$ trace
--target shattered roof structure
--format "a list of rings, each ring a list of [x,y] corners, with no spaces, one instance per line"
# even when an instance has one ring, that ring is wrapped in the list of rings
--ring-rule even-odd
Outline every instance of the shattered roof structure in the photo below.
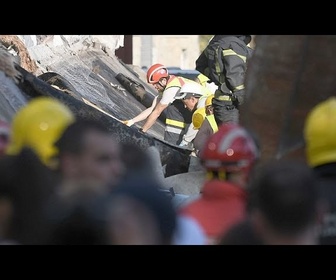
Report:
[[[132,142],[143,148],[147,148],[151,146],[156,146],[160,152],[162,163],[165,167],[166,177],[188,171],[189,159],[191,151],[163,141],[164,126],[162,121],[163,115],[146,134],[142,133],[137,130],[143,123],[138,123],[131,128],[120,121],[132,118],[150,106],[157,93],[155,89],[144,80],[145,74],[141,68],[125,64],[114,55],[114,50],[122,45],[122,36],[118,35],[104,36],[63,36],[59,35],[39,36],[0,35],[0,40],[2,44],[2,49],[14,56],[16,61],[16,70],[21,78],[16,82],[13,78],[8,76],[8,71],[0,71],[0,92],[0,117],[10,122],[16,111],[27,103],[30,99],[40,95],[45,95],[57,98],[67,105],[78,116],[97,119],[107,124],[120,142]]]
[[[169,176],[187,172],[191,152],[162,141],[164,128],[162,120],[164,116],[145,134],[139,134],[137,128],[144,123],[140,122],[133,127],[128,127],[118,121],[132,118],[149,106],[156,93],[153,87],[146,83],[144,70],[134,65],[126,65],[114,55],[114,51],[123,45],[123,35],[98,36],[92,35],[79,36],[45,35],[41,36],[15,35],[0,35],[0,40],[5,50],[17,56],[18,70],[25,80],[17,85],[14,78],[0,70],[0,117],[10,121],[15,112],[36,94],[48,94],[62,99],[66,103],[78,114],[88,114],[109,123],[121,141],[131,140],[141,146],[158,145],[163,165],[168,162],[173,163]],[[336,45],[336,35],[257,35],[255,39],[256,47],[246,75],[246,99],[240,109],[241,115],[240,122],[249,129],[254,132],[260,141],[261,151],[261,162],[273,158],[292,157],[304,160],[303,124],[308,113],[315,105],[331,96],[335,96],[336,81],[334,77],[336,63],[333,51]],[[0,69],[7,68],[0,63]]]

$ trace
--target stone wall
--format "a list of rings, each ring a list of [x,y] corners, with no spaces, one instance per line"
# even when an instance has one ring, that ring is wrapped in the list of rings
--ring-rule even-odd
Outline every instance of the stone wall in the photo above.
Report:
[[[195,69],[195,61],[200,53],[199,42],[199,35],[133,35],[133,64],[147,67],[155,63],[161,63],[167,66],[172,66],[179,67],[183,69]]]

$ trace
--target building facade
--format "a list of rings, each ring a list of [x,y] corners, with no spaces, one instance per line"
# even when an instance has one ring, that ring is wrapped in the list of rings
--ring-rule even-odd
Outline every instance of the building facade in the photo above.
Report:
[[[133,35],[133,64],[145,68],[147,68],[156,63],[161,63],[169,67],[179,67],[182,69],[195,69],[195,61],[200,54],[199,39],[199,35]]]

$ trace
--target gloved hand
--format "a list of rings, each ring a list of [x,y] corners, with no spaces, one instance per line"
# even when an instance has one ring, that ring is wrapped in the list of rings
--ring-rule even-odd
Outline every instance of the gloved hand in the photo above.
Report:
[[[124,124],[130,127],[130,126],[134,125],[134,121],[131,119],[132,120],[128,120],[122,121]]]
[[[184,140],[183,139],[179,145],[181,147],[189,146],[189,142],[188,142]]]

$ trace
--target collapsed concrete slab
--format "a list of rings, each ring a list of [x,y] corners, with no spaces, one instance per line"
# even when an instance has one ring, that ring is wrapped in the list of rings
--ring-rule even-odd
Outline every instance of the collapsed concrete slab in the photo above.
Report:
[[[17,110],[32,98],[43,95],[56,98],[67,105],[77,116],[96,119],[106,124],[120,142],[133,143],[144,149],[154,145],[159,150],[161,163],[165,166],[165,176],[170,176],[188,171],[191,151],[182,148],[171,144],[163,140],[164,125],[160,120],[146,133],[139,132],[140,123],[131,127],[124,125],[121,120],[133,117],[145,109],[146,105],[140,101],[132,90],[132,88],[120,83],[116,78],[117,74],[123,75],[131,81],[135,81],[137,85],[141,85],[142,93],[147,96],[147,100],[156,95],[155,89],[139,78],[137,73],[123,64],[110,52],[106,52],[107,45],[106,41],[103,47],[98,45],[96,38],[92,41],[90,36],[85,37],[48,36],[44,38],[31,36],[25,37],[25,41],[30,42],[30,46],[24,50],[22,42],[13,36],[13,38],[6,38],[6,43],[2,45],[8,51],[11,42],[16,39],[15,46],[20,46],[21,52],[17,51],[14,66],[20,76],[20,80],[17,85],[14,79],[8,79],[9,85],[2,85],[1,105],[2,109],[0,117],[10,121]],[[20,65],[22,52],[36,59],[38,70],[32,73],[30,68],[25,65],[26,69]],[[3,74],[2,80],[6,81],[7,77]],[[18,51],[18,47],[13,48]]]

